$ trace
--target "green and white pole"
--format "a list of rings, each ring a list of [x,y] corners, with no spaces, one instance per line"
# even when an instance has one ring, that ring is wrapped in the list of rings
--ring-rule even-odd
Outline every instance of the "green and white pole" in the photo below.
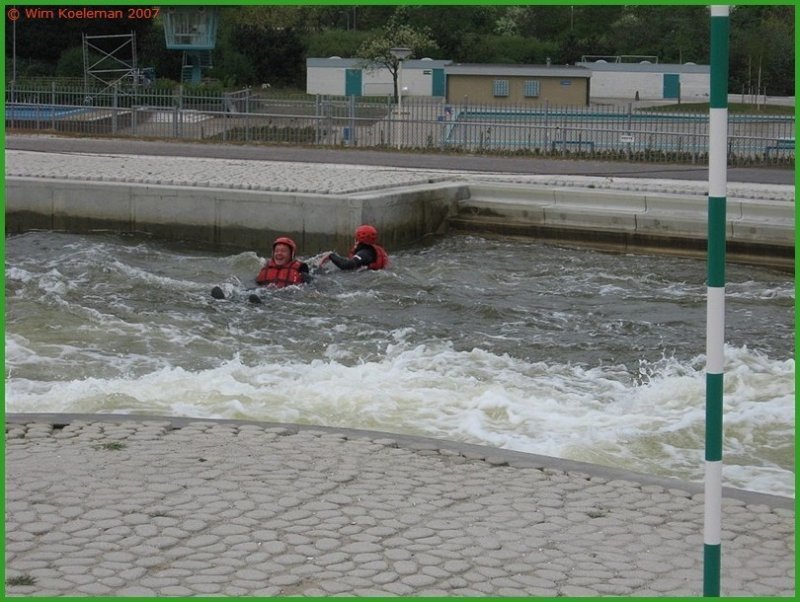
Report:
[[[720,597],[722,481],[723,387],[725,307],[725,274],[728,111],[727,107],[729,39],[729,6],[711,6],[711,32],[709,152],[708,243],[708,260],[706,358],[705,498],[704,517],[704,597]]]

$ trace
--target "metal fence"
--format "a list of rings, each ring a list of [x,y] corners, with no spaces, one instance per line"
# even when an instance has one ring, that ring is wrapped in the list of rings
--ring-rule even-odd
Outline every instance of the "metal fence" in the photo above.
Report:
[[[116,89],[88,92],[84,87],[51,85],[6,88],[5,121],[8,130],[66,131],[82,134],[304,145],[366,147],[475,153],[544,156],[574,156],[614,160],[687,162],[705,164],[708,158],[708,114],[637,108],[634,102],[619,106],[582,107],[477,105],[466,102],[450,105],[440,98],[404,98],[401,109],[389,98],[311,96],[281,97],[259,89],[231,92],[197,89]],[[730,115],[729,120],[729,163],[734,164],[794,164],[795,117],[788,115]]]

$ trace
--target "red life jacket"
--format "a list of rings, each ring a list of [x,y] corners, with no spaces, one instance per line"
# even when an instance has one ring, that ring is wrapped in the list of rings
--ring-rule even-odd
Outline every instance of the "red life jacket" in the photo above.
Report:
[[[291,285],[303,284],[304,280],[300,268],[303,264],[301,261],[295,260],[283,266],[277,266],[271,258],[265,267],[263,267],[255,279],[258,285],[271,285],[280,288]]]
[[[375,250],[376,256],[376,260],[364,267],[369,269],[376,270],[387,268],[389,264],[389,257],[384,248],[376,244],[369,244]],[[355,254],[359,244],[367,244],[365,243],[358,243],[351,249],[349,257],[352,258]]]

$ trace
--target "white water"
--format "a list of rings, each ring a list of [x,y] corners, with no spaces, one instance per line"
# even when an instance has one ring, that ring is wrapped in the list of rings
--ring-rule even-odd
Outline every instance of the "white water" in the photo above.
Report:
[[[705,381],[702,322],[704,284],[683,279],[698,263],[680,259],[680,279],[662,267],[675,265],[676,259],[623,257],[466,237],[395,255],[395,270],[385,273],[326,273],[309,289],[277,291],[265,307],[236,302],[215,302],[207,295],[214,275],[232,289],[260,264],[254,252],[233,255],[167,250],[154,243],[47,234],[33,234],[7,240],[6,411],[13,412],[133,413],[305,423],[425,435],[590,462],[701,482],[703,475]],[[730,336],[726,349],[724,479],[727,485],[786,496],[794,495],[794,369],[792,328],[793,286],[787,275],[737,267],[728,290],[732,327],[747,336]],[[489,251],[516,270],[504,274],[488,259],[483,269],[475,260]],[[563,263],[557,270],[541,266],[555,257]],[[499,276],[505,286],[490,285]]]

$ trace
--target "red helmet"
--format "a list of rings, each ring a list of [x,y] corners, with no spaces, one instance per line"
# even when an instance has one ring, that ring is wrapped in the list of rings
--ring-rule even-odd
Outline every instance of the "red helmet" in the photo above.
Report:
[[[377,243],[378,235],[377,229],[370,225],[360,225],[355,231],[355,239],[357,243],[375,244]]]
[[[296,253],[297,247],[296,243],[290,238],[286,237],[279,237],[274,240],[272,245],[273,251],[275,246],[279,244],[283,244],[289,246],[291,250],[291,259],[293,259]]]

